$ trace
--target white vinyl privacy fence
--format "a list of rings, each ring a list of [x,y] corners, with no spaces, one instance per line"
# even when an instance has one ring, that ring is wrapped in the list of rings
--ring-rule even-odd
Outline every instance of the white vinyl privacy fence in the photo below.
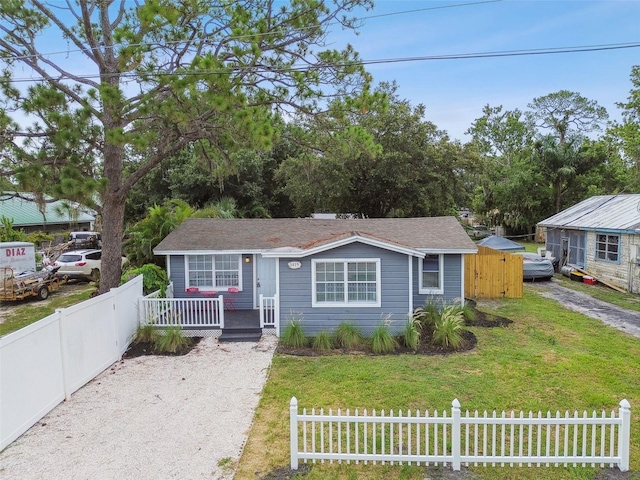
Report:
[[[37,422],[63,400],[70,400],[72,394],[119,359],[127,349],[138,327],[138,299],[142,294],[142,275],[111,291],[68,308],[58,310],[53,314],[26,327],[0,338],[0,450],[6,447]]]
[[[325,462],[404,463],[418,465],[450,464],[453,470],[460,470],[461,465],[540,466],[617,466],[622,471],[629,470],[630,426],[630,404],[625,400],[620,401],[618,413],[594,412],[539,413],[505,412],[462,413],[457,398],[452,403],[451,412],[397,412],[346,410],[328,411],[312,409],[310,413],[305,409],[299,414],[297,399],[292,397],[290,404],[291,469],[297,469],[300,461]]]

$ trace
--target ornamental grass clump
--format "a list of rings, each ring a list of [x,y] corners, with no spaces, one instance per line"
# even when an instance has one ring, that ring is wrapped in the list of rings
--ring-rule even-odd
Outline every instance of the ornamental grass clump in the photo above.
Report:
[[[428,300],[424,306],[415,309],[412,315],[412,319],[418,322],[422,328],[432,329],[437,321],[440,319],[441,305],[437,301],[433,300]]]
[[[301,322],[295,319],[292,319],[283,332],[280,340],[285,347],[292,348],[303,348],[307,345],[307,340],[304,334]]]
[[[410,349],[416,351],[420,342],[421,324],[419,321],[414,318],[409,318],[406,323],[403,334],[403,338],[405,346]]]
[[[398,346],[397,341],[389,331],[389,324],[383,323],[374,330],[371,340],[372,351],[376,354],[384,354],[393,353]]]
[[[466,330],[463,312],[455,306],[451,306],[444,309],[441,313],[440,318],[435,324],[433,333],[432,342],[437,345],[455,348],[459,348],[464,341],[463,335]]]
[[[175,353],[189,346],[192,342],[191,338],[185,337],[180,326],[170,326],[165,329],[154,343],[155,349],[158,353]]]
[[[317,351],[327,351],[333,349],[333,343],[331,337],[328,332],[322,331],[313,338],[312,343],[312,348]]]
[[[337,328],[335,334],[335,345],[342,348],[352,349],[360,347],[362,344],[364,339],[362,333],[356,326],[349,322],[342,322]]]
[[[153,323],[146,323],[146,324],[139,326],[135,334],[133,341],[135,343],[143,343],[154,344],[159,340],[160,335],[159,331]]]

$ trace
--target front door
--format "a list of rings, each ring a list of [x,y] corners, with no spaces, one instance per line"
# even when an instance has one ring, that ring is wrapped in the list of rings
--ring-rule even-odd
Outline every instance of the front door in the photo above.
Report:
[[[273,258],[264,258],[260,255],[256,255],[256,292],[255,305],[257,309],[259,306],[259,299],[260,293],[266,297],[273,297],[276,292],[276,263],[277,259]]]

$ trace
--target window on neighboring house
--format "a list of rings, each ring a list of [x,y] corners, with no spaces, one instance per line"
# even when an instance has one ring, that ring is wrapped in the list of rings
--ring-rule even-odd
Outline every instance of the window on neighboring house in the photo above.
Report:
[[[596,234],[596,259],[614,262],[619,262],[619,235],[600,234]]]
[[[313,287],[313,306],[335,306],[339,305],[362,306],[380,306],[380,259],[372,259],[362,260],[316,260],[312,261],[314,278]]]
[[[187,287],[197,287],[203,289],[223,289],[231,287],[240,287],[240,256],[233,254],[226,254],[224,255],[189,255],[187,262]]]
[[[421,271],[419,289],[421,294],[430,293],[443,293],[443,270],[442,265],[443,259],[442,255],[436,254],[427,254],[424,258],[420,260],[420,273]]]

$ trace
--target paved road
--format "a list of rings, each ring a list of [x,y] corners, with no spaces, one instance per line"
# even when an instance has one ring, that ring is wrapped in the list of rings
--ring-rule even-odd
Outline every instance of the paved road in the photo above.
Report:
[[[549,282],[534,282],[530,284],[539,291],[542,296],[556,300],[566,307],[591,317],[602,321],[607,324],[627,333],[640,338],[640,312],[628,310],[594,298],[588,295],[562,286],[553,280]]]

